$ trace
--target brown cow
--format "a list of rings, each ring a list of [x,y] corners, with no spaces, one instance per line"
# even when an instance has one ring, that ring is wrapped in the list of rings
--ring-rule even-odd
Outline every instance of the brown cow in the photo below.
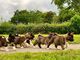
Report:
[[[56,49],[58,45],[59,46],[60,45],[62,49],[64,49],[64,45],[65,45],[67,41],[74,41],[73,37],[73,33],[69,32],[66,37],[57,35],[51,36],[53,37],[49,40],[49,44],[48,42],[47,48],[49,48],[49,47],[53,42],[55,46]]]
[[[24,36],[17,36],[19,37],[15,37],[14,42],[16,48],[19,43],[20,47],[23,47],[23,44],[26,39],[26,37]]]
[[[49,36],[45,37],[41,35],[38,35],[38,37],[35,41],[33,45],[35,46],[37,43],[40,49],[41,48],[41,44],[43,44],[47,45],[49,41],[52,37],[52,36],[57,34],[54,33],[50,33]]]
[[[10,44],[14,42],[15,36],[14,34],[9,34],[8,41]]]
[[[8,46],[6,39],[4,36],[0,36],[0,47],[5,47],[6,51],[8,51],[7,45]]]

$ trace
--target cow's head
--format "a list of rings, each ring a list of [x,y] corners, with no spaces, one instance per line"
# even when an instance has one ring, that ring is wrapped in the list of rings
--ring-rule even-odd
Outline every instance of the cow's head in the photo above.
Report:
[[[74,41],[74,37],[73,34],[75,33],[71,32],[68,32],[67,35],[66,39],[68,40],[66,41]]]

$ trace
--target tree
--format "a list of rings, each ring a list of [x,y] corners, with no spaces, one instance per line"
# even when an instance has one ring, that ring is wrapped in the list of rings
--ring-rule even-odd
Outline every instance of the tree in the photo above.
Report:
[[[54,2],[56,6],[57,4],[57,6],[59,10],[59,22],[62,22],[70,20],[75,14],[80,14],[80,0],[52,0],[51,4],[52,3]]]
[[[42,23],[44,19],[43,17],[43,13],[38,10],[36,11],[30,11],[29,14],[30,12],[29,17],[30,15],[29,19],[30,17],[29,22],[32,23]]]
[[[71,23],[72,28],[74,28],[75,32],[80,33],[80,15],[74,15],[71,19],[70,21]]]
[[[51,11],[48,12],[47,12],[44,19],[44,23],[51,23],[53,20],[53,16],[57,14]]]
[[[57,5],[59,9],[61,9],[65,7],[67,8],[70,9],[75,10],[75,11],[80,13],[80,0],[52,0],[51,4],[52,2],[53,4],[53,2]],[[65,5],[66,5],[67,6],[65,6]]]
[[[11,19],[12,24],[13,23],[17,23],[15,24],[20,23],[28,23],[28,19],[27,16],[29,13],[25,10],[20,11],[16,10],[13,17]]]
[[[77,13],[75,11],[70,9],[64,8],[61,10],[60,9],[59,18],[59,22],[63,22],[68,21]]]
[[[16,10],[13,17],[11,19],[12,24],[13,23],[17,23],[15,24],[20,23],[26,23],[24,24],[33,23],[42,23],[44,19],[43,15],[44,17],[44,13],[41,12],[37,10],[38,11],[32,11],[20,10],[22,11]]]
[[[44,13],[38,10],[37,11],[33,11],[21,10],[22,11],[16,10],[12,18],[11,17],[11,22],[17,24],[18,23],[22,23],[26,24],[31,23],[42,23],[46,22],[47,23],[51,23],[53,19],[53,16],[56,15],[55,13],[50,11],[51,12],[46,12]]]

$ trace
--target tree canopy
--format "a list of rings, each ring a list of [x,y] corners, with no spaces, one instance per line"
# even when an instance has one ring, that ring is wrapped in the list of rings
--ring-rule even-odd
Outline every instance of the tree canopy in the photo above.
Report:
[[[52,0],[52,2],[53,2],[57,5],[59,9],[61,9],[65,7],[67,8],[70,9],[75,10],[75,11],[80,13],[80,0]],[[67,6],[65,6],[65,5],[66,5]]]
[[[33,11],[21,10],[22,11],[16,10],[14,13],[13,17],[11,19],[12,24],[13,23],[17,23],[15,24],[20,23],[26,23],[24,24],[33,23],[51,23],[53,21],[53,17],[57,14],[56,13],[51,11],[47,12],[44,12],[44,13],[38,10],[37,11]]]

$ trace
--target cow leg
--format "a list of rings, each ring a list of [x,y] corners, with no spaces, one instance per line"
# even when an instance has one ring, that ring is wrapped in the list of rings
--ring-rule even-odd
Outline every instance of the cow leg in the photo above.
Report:
[[[57,49],[58,44],[57,46],[55,43],[55,48]]]
[[[22,43],[23,47],[27,47],[27,43],[25,42]]]
[[[54,41],[50,41],[47,46],[48,49],[49,47],[53,42]]]
[[[18,42],[15,41],[13,45],[16,49],[17,47]]]
[[[41,43],[38,43],[39,48],[41,48]]]
[[[14,44],[13,46],[13,50],[16,50],[17,46],[17,44]]]
[[[23,43],[19,45],[21,46],[19,47],[24,48],[23,45]]]
[[[13,50],[16,50],[16,48],[17,47],[13,46]]]
[[[0,42],[0,50],[2,50],[2,47],[1,49],[2,45],[1,40]]]
[[[47,46],[48,49],[51,44],[50,42]]]
[[[5,50],[5,51],[9,51],[8,46],[8,44],[6,43],[4,44]]]
[[[27,40],[27,42],[30,46],[30,40]]]
[[[65,48],[66,48],[70,45],[69,44],[67,41],[65,44]]]
[[[14,45],[17,49],[17,44],[15,44]]]
[[[64,47],[64,45],[61,45],[62,50],[66,49]]]
[[[33,46],[31,39],[30,41],[30,46]]]
[[[14,46],[14,42],[11,42],[10,46]]]
[[[16,50],[16,48],[17,47],[13,46],[13,50]]]

